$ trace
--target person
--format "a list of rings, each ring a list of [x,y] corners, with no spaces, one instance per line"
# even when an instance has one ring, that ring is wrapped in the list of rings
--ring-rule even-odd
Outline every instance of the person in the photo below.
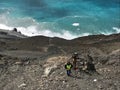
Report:
[[[71,76],[71,70],[73,66],[70,62],[67,62],[67,64],[65,64],[65,68],[67,72],[67,75],[70,76]]]
[[[77,61],[78,58],[79,60],[79,56],[77,52],[75,52],[72,57],[73,61],[73,67],[75,71],[77,69],[76,65]]]

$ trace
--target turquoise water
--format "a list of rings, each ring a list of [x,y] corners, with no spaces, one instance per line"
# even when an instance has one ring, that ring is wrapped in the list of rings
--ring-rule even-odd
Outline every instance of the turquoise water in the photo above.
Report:
[[[56,36],[68,39],[76,38],[76,37],[88,35],[105,34],[120,33],[120,0],[0,0],[0,28],[9,29],[13,29],[11,28],[15,27],[24,34],[30,36],[38,35],[53,36],[51,37]]]

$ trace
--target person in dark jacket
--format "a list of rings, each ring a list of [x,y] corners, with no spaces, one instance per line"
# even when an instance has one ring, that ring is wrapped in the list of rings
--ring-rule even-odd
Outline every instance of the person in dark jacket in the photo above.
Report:
[[[67,64],[65,64],[65,68],[67,72],[67,75],[70,76],[71,76],[71,70],[73,66],[70,62],[67,62]]]
[[[72,57],[73,61],[73,67],[75,71],[77,69],[76,64],[77,64],[77,60],[80,59],[78,54],[79,53],[75,52]]]

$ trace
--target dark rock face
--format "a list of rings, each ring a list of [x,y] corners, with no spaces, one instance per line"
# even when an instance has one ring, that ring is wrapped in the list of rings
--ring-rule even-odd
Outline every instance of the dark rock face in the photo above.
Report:
[[[5,45],[6,43],[4,41],[0,41],[0,45]]]
[[[13,31],[16,32],[17,32],[17,28],[13,28]]]
[[[0,58],[4,56],[0,54]]]
[[[1,35],[7,35],[7,33],[5,32],[0,32]]]
[[[93,63],[88,62],[87,65],[87,70],[90,71],[96,72],[94,71],[96,71],[95,66]]]

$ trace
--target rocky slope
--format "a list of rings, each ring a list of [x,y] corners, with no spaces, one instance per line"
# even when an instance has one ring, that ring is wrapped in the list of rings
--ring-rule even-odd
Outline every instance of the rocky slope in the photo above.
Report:
[[[1,34],[0,32],[0,90],[119,90],[120,88],[120,34],[116,34],[107,36],[101,35],[96,35],[92,36],[82,37],[72,40],[65,40],[60,38],[54,37],[56,38],[51,38],[40,36],[32,37],[26,38],[28,37],[21,37],[15,35],[17,34],[11,35],[2,33],[4,32],[3,29]],[[78,52],[80,57],[84,60],[88,60],[87,54],[88,56],[88,54],[93,58],[97,72],[93,73],[94,72],[89,72],[89,73],[77,70],[76,71],[72,70],[72,76],[70,77],[67,76],[65,71],[64,66],[67,61],[71,56],[73,52]]]

